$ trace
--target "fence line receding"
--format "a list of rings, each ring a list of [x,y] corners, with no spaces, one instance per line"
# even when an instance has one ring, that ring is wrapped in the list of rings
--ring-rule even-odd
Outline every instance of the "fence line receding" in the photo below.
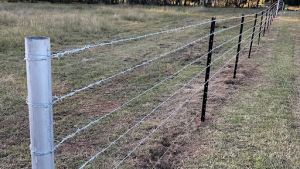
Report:
[[[259,45],[261,38],[261,32],[263,37],[274,19],[282,7],[278,1],[279,5],[273,4],[269,8],[253,14],[221,19],[217,19],[213,17],[211,21],[208,21],[153,33],[147,34],[140,36],[122,39],[94,45],[88,45],[84,47],[54,54],[51,55],[50,44],[50,39],[43,37],[27,37],[25,45],[26,51],[26,56],[25,56],[27,71],[28,97],[26,101],[29,107],[30,119],[30,128],[32,168],[43,169],[50,169],[54,168],[54,152],[66,141],[96,123],[118,111],[127,105],[166,82],[171,80],[185,70],[199,61],[207,58],[207,65],[202,69],[184,85],[174,92],[143,117],[121,134],[113,141],[109,143],[106,147],[99,151],[88,160],[82,164],[80,168],[84,168],[92,161],[137,127],[163,105],[176,96],[191,83],[197,79],[206,70],[204,82],[195,90],[182,102],[165,118],[145,137],[113,167],[117,168],[153,134],[185,105],[193,97],[201,91],[202,87],[204,87],[203,99],[201,115],[201,122],[205,121],[206,106],[208,98],[209,82],[213,78],[225,68],[229,63],[235,59],[233,78],[236,78],[236,72],[238,71],[239,57],[240,53],[250,44],[248,55],[250,59],[253,42],[257,36]],[[54,146],[53,131],[53,115],[52,108],[54,104],[82,91],[87,90],[106,81],[135,70],[168,55],[178,52],[187,47],[205,39],[209,37],[208,52],[195,59],[184,66],[177,71],[133,97],[108,113],[95,120],[91,121],[86,125],[78,129],[73,133],[65,137]],[[210,29],[210,33],[173,50],[162,54],[112,75],[62,96],[52,96],[51,65],[51,59],[85,50],[90,48],[108,45],[145,38],[152,36],[176,31],[198,26],[211,23]],[[239,34],[215,47],[213,47],[214,37],[220,33],[237,27],[239,27]],[[210,67],[226,55],[233,51],[237,47],[237,52],[210,76]],[[235,19],[241,19],[240,24],[233,25],[229,27],[215,31],[215,23],[221,21],[232,20]],[[214,51],[226,45],[231,45],[235,39],[239,39],[230,48],[217,57],[214,57]],[[200,110],[193,117],[184,128],[181,133],[183,132],[200,113]],[[153,166],[153,169],[169,150],[170,146]],[[254,22],[252,26],[244,31],[245,24]],[[245,21],[245,17],[254,17],[256,18]],[[246,32],[250,34],[244,38],[243,37]],[[241,47],[243,43],[247,43],[242,48]]]

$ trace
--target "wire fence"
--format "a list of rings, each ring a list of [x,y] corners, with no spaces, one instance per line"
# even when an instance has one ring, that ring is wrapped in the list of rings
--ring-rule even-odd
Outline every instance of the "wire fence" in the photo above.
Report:
[[[203,22],[195,24],[185,26],[171,29],[167,30],[159,31],[160,32],[151,33],[135,37],[125,38],[118,40],[111,41],[106,43],[101,43],[94,45],[87,45],[81,48],[74,49],[61,52],[54,54],[52,54],[51,58],[58,58],[65,55],[74,53],[88,49],[96,47],[110,45],[122,42],[123,43],[127,41],[139,40],[139,39],[143,38],[147,38],[147,37],[161,34],[168,33],[175,31],[182,30],[189,28],[198,26],[206,24],[213,22],[211,21],[206,21],[208,22]],[[220,21],[231,20],[241,18],[241,16],[237,17],[227,18],[221,19],[217,19],[213,21],[216,21]],[[252,16],[256,14],[259,14],[269,9],[264,9],[266,10],[260,11],[260,12],[248,15],[245,15],[245,17]],[[274,6],[274,5],[275,4],[271,5]],[[238,26],[237,24],[236,26]]]
[[[53,104],[58,101],[61,101],[66,98],[69,97],[73,96],[75,94],[93,87],[93,86],[98,85],[105,82],[105,81],[109,80],[126,73],[134,70],[138,68],[146,65],[150,63],[168,55],[176,52],[181,50],[206,38],[212,35],[212,34],[208,34],[208,35],[202,37],[196,40],[186,44],[180,47],[166,53],[160,55],[152,59],[146,61],[142,63],[129,68],[123,71],[121,71],[108,77],[94,83],[92,83],[82,88],[76,90],[70,93],[63,96],[57,97],[54,98],[56,99],[53,103]],[[238,24],[215,32],[213,34],[215,34],[231,29],[241,25],[242,24]],[[254,19],[242,23],[244,24],[256,20]],[[246,15],[249,16],[253,16],[251,15]],[[207,23],[211,23],[209,22],[204,22]],[[235,18],[239,18],[241,17],[237,17]],[[260,11],[259,13],[261,13]],[[224,20],[223,18],[222,20]]]
[[[250,45],[249,52],[249,58],[250,56],[254,39],[258,37],[258,45],[260,41],[261,35],[263,36],[276,15],[277,10],[274,2],[269,8],[253,14],[236,17],[220,19],[212,18],[212,20],[195,24],[157,32],[135,37],[126,38],[105,43],[101,43],[94,45],[88,45],[84,47],[53,54],[50,56],[35,59],[27,56],[25,59],[28,64],[32,61],[47,61],[48,58],[55,58],[85,50],[91,48],[129,41],[136,40],[147,37],[186,29],[206,24],[211,24],[210,29],[210,33],[175,49],[157,56],[153,58],[131,67],[102,79],[102,80],[95,82],[62,96],[54,96],[52,103],[44,103],[38,104],[31,102],[29,98],[26,101],[29,107],[40,109],[52,108],[55,103],[63,101],[66,98],[70,97],[79,92],[87,90],[95,86],[137,69],[147,65],[173,53],[179,52],[184,49],[209,37],[209,50],[194,60],[190,62],[172,74],[138,94],[111,111],[100,117],[92,121],[68,135],[56,143],[57,144],[47,151],[42,149],[38,149],[36,145],[30,145],[30,148],[33,155],[37,157],[51,155],[65,142],[81,132],[82,131],[110,116],[136,100],[157,88],[161,85],[177,76],[185,70],[196,63],[206,58],[208,64],[187,82],[165,99],[148,113],[132,125],[115,139],[85,162],[81,165],[80,169],[86,167],[91,162],[110,148],[126,135],[136,128],[145,120],[165,104],[179,94],[180,92],[197,79],[205,72],[205,81],[197,88],[181,103],[165,118],[145,137],[118,162],[113,168],[117,168],[129,157],[152,135],[173,116],[200,91],[204,86],[203,101],[201,115],[201,121],[205,120],[206,103],[211,97],[207,98],[208,86],[210,81],[219,73],[232,61],[235,59],[235,67],[234,78],[235,76],[238,65],[239,54],[243,51]],[[213,47],[214,37],[219,33],[239,27],[241,32],[239,34],[215,47]],[[215,22],[238,19],[242,20],[240,24],[233,25],[226,28],[215,31]],[[210,76],[210,67],[223,58],[224,61],[226,55],[231,54],[237,47],[237,52],[233,54],[233,56],[223,64]],[[212,54],[218,49],[225,46],[232,46],[220,55],[211,61]],[[185,126],[179,135],[181,135],[195,119],[199,116],[200,112],[197,112]],[[154,168],[167,153],[173,145],[170,145],[151,168]],[[254,25],[243,31],[243,26],[254,21]],[[256,16],[254,17],[256,18],[244,21],[244,18]],[[237,39],[238,37],[239,39],[238,43],[233,43],[233,40]],[[221,85],[211,94],[214,95]],[[244,43],[246,43],[242,49],[239,47]],[[249,34],[244,38],[241,36]]]
[[[196,90],[198,92],[193,93],[186,102],[185,101],[182,105],[178,106],[181,107],[191,98],[198,93],[201,88],[202,87],[212,79],[231,61],[237,56],[235,54],[233,57],[232,56],[228,62],[227,62],[219,69],[217,71],[209,80],[204,83],[203,84],[201,87]],[[184,128],[184,130],[181,130],[183,131],[179,134],[180,136],[195,119],[200,113],[199,111],[192,119]],[[157,162],[157,163],[154,164],[153,168],[158,164],[159,160],[161,160],[162,156],[163,158],[164,156],[169,150],[171,146],[163,153],[163,154],[159,159]],[[237,53],[241,53],[253,40],[251,40]],[[216,90],[210,95],[213,96],[215,92],[217,92],[219,88],[222,85],[220,84]],[[251,36],[249,36],[244,39],[245,40]],[[259,34],[255,35],[255,37],[259,36],[257,35]],[[209,98],[208,99],[208,100],[212,98],[211,97]],[[258,32],[261,33],[261,32],[262,31]],[[176,110],[178,111],[177,108]],[[176,140],[175,141],[176,143]]]

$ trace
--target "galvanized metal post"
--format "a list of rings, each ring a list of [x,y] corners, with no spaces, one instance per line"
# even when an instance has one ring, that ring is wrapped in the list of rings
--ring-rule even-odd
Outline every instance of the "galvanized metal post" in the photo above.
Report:
[[[277,17],[278,13],[280,0],[278,0],[277,4],[276,15]]]
[[[25,37],[25,55],[27,76],[27,80],[28,96],[27,101],[29,109],[29,115],[30,129],[31,153],[32,169],[54,169],[54,154],[53,150],[54,146],[53,133],[53,123],[52,100],[52,92],[51,69],[51,59],[50,38],[44,37]]]
[[[209,53],[207,57],[207,65],[205,79],[205,83],[203,97],[202,112],[201,117],[201,121],[204,122],[205,120],[205,116],[207,100],[208,89],[209,81],[210,68],[212,52],[213,45],[214,33],[213,35],[215,28],[215,19],[217,19],[213,17],[212,19],[210,32],[209,47],[208,51]]]
[[[238,45],[237,50],[236,59],[234,71],[234,75],[233,78],[236,78],[236,75],[238,63],[239,56],[241,43],[243,30],[244,20],[244,14],[242,14],[242,16],[240,30]]]
[[[260,26],[260,28],[258,40],[258,46],[260,44],[260,40],[262,27],[263,19],[264,12],[262,12]]]
[[[248,58],[250,58],[252,48],[254,35],[255,31],[257,18],[258,14],[256,14],[255,17],[254,25],[253,30],[252,36],[251,40],[249,53]]]

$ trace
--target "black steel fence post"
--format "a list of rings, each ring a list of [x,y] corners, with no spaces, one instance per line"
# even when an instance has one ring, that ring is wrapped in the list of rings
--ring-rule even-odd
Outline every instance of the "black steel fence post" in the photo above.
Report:
[[[271,9],[269,9],[268,12],[267,26],[267,29],[269,29],[270,21],[270,17]]]
[[[277,6],[274,7],[273,18],[277,18],[276,17]]]
[[[244,14],[242,14],[242,16],[240,30],[238,45],[236,57],[236,60],[234,70],[234,74],[233,78],[236,78],[236,75],[238,63],[239,56],[241,43],[243,30],[244,20]]]
[[[203,97],[202,112],[201,117],[201,121],[204,122],[205,120],[205,116],[207,100],[207,97],[209,81],[210,68],[212,52],[213,42],[214,37],[215,23],[215,19],[217,19],[213,17],[212,19],[210,32],[209,47],[208,51],[209,53],[207,57],[207,65],[205,79],[205,83]]]
[[[274,7],[272,7],[271,17],[271,21],[270,26],[272,24],[274,16]]]
[[[266,12],[266,16],[264,26],[263,36],[265,36],[265,32],[266,28],[267,18],[268,12]]]
[[[277,14],[277,6],[275,6],[274,9],[274,18],[276,18],[277,17],[276,12]]]
[[[273,15],[274,9],[272,6],[271,13],[271,25],[273,20]]]
[[[258,14],[256,14],[255,17],[254,25],[253,30],[252,36],[251,40],[249,53],[248,58],[250,58],[252,48],[253,40],[255,32],[257,18]]]
[[[262,12],[260,26],[260,28],[258,40],[258,46],[260,44],[260,40],[262,27],[263,19],[264,12]]]

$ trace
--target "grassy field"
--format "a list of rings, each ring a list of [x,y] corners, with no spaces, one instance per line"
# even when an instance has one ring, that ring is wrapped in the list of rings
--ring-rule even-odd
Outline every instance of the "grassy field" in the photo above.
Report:
[[[229,8],[173,7],[108,6],[76,4],[71,5],[42,3],[36,4],[20,3],[16,4],[0,3],[0,71],[0,122],[0,168],[30,168],[28,110],[25,101],[27,93],[24,54],[24,36],[46,36],[51,38],[51,45],[53,53],[97,43],[132,37],[210,20],[211,17],[224,18],[257,12],[263,9],[233,9]],[[284,105],[290,113],[295,108],[290,104],[296,97],[289,88],[293,87],[293,77],[288,76],[292,61],[284,58],[289,56],[286,51],[280,53],[284,48],[276,52],[276,57],[262,57],[266,53],[261,49],[287,45],[285,35],[279,37],[280,41],[272,40],[281,27],[289,28],[285,25],[272,25],[272,30],[261,46],[253,45],[253,53],[253,64],[241,64],[237,80],[232,80],[232,62],[221,75],[214,78],[211,84],[211,98],[209,105],[208,123],[202,124],[192,118],[200,113],[202,93],[195,97],[164,125],[125,161],[121,168],[167,168],[186,167],[196,168],[203,165],[214,166],[213,157],[218,156],[217,165],[226,167],[253,166],[248,156],[235,163],[226,162],[223,151],[226,147],[219,147],[225,141],[221,138],[231,138],[225,134],[245,132],[241,126],[239,116],[227,119],[227,114],[251,113],[251,109],[249,103],[227,98],[228,93],[243,98],[247,98],[252,85],[267,84],[261,97],[265,102],[259,100],[251,105],[265,103],[257,107],[257,113],[269,108],[267,103],[272,102],[270,112],[276,112],[273,120],[277,121],[285,111]],[[207,39],[158,60],[148,65],[68,98],[54,105],[54,140],[60,140],[85,125],[111,111],[172,74],[207,52]],[[89,49],[52,60],[53,94],[59,96],[63,95],[113,74],[189,43],[209,33],[209,25],[201,26],[133,41]],[[204,58],[179,74],[120,110],[83,131],[60,146],[55,153],[55,164],[57,168],[77,168],[91,157],[104,148],[137,122],[205,67],[206,59]],[[134,147],[155,128],[203,82],[204,75],[201,76],[145,120],[136,128],[88,165],[88,168],[112,168]],[[214,47],[237,35],[239,31],[239,26],[229,31],[216,35]],[[212,74],[230,58],[234,55],[235,48],[212,66]],[[263,130],[270,129],[263,137],[271,138],[277,135],[272,133],[274,121],[270,120],[265,123],[260,123]],[[272,88],[275,80],[280,80],[292,86],[284,85],[285,95],[279,95],[277,87]],[[238,19],[216,23],[218,30],[240,23]],[[220,55],[237,43],[237,39],[213,52],[215,57]],[[277,146],[270,143],[271,149],[259,149],[264,153],[271,154],[265,166],[272,162],[272,153]],[[296,120],[296,116],[286,115],[277,127]],[[254,77],[253,72],[265,76],[244,86],[250,76]],[[292,157],[285,159],[292,166],[296,166],[300,161]],[[290,145],[295,145],[294,152],[300,147],[293,133]],[[270,60],[258,70],[252,66],[264,62]],[[247,155],[248,151],[237,152],[229,151],[233,154]],[[262,120],[269,117],[266,113],[261,119],[258,113],[255,120]],[[253,130],[254,134],[251,138],[255,139],[261,130]],[[206,144],[206,156],[199,150]],[[224,109],[218,110],[225,102],[230,102]],[[185,126],[192,120],[188,131],[184,131]],[[244,31],[252,26],[252,22],[244,26]],[[243,62],[248,51],[241,53]],[[218,128],[225,120],[228,125]],[[243,126],[247,129],[257,123]],[[287,132],[295,131],[285,128],[282,132]],[[257,159],[265,160],[262,153]],[[291,18],[297,18],[296,14],[289,14]],[[171,150],[159,160],[167,149]],[[281,67],[273,66],[284,61]],[[241,111],[232,109],[241,106]],[[267,77],[271,77],[267,82],[263,81]],[[273,93],[277,99],[273,102]],[[271,163],[278,167],[280,163]],[[282,159],[282,154],[275,157]],[[254,18],[249,16],[246,21]],[[283,74],[273,74],[278,71]]]
[[[182,168],[206,168],[210,167],[223,168],[299,168],[300,164],[299,155],[300,146],[299,137],[299,86],[299,45],[299,32],[298,28],[300,24],[299,12],[287,12],[276,19],[267,38],[263,40],[263,53],[259,52],[254,59],[248,62],[248,66],[253,68],[254,75],[248,79],[244,81],[244,85],[235,92],[231,97],[230,101],[220,110],[216,114],[215,118],[201,137],[203,140],[198,151],[191,161]]]

